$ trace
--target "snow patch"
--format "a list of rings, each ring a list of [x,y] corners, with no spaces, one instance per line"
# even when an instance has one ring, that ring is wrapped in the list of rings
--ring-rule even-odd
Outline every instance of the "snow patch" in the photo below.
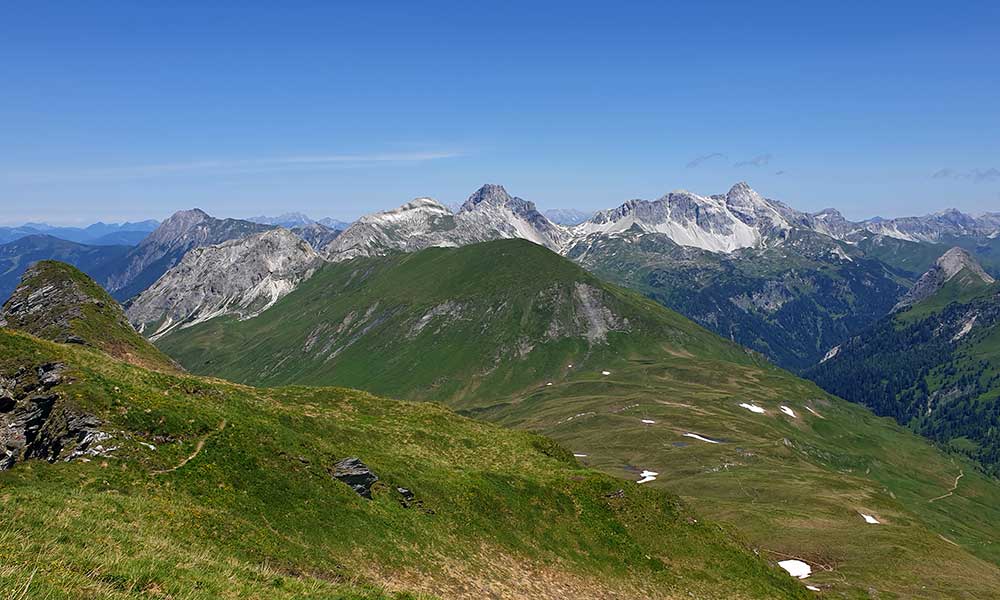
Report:
[[[792,417],[792,418],[796,418],[796,415],[792,409],[786,406],[782,405],[780,408],[781,412],[782,412]]]
[[[823,417],[812,408],[807,406],[806,408],[809,412],[818,417],[823,418]]]
[[[692,438],[709,443],[714,444],[718,444],[722,442],[715,440],[700,435],[696,433],[688,432],[683,434],[683,436]]]
[[[839,344],[828,351],[820,362],[820,364],[824,363],[838,355],[841,348]]]
[[[656,422],[655,420],[647,419],[641,419],[641,422],[645,424],[655,424]]]
[[[880,523],[874,516],[863,513],[858,513],[862,516],[866,523],[871,524],[880,524]]]
[[[778,562],[778,565],[788,572],[793,577],[801,579],[808,578],[812,570],[810,565],[800,560],[791,559]]]
[[[647,483],[657,479],[658,473],[659,472],[655,472],[647,470],[643,470],[640,475],[641,478],[636,482],[639,484]]]
[[[752,412],[760,414],[766,414],[765,409],[761,407],[754,404],[745,403],[741,403],[739,406],[744,408]]]
[[[605,370],[601,372],[602,377],[603,376],[607,376],[612,374],[610,373],[612,372]]]
[[[589,456],[586,454],[578,453],[574,453],[573,456],[579,458],[584,458]]]

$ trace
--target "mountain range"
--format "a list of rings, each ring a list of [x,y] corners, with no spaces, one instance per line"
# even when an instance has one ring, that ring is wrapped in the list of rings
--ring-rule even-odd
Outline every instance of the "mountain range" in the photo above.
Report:
[[[439,247],[455,247],[497,239],[522,238],[559,252],[607,279],[638,290],[720,334],[767,356],[780,365],[797,371],[811,367],[830,349],[888,313],[929,265],[948,249],[940,240],[954,240],[984,257],[988,269],[997,232],[994,216],[958,218],[953,211],[926,217],[852,223],[831,208],[813,214],[797,211],[780,202],[764,198],[742,182],[721,195],[701,196],[688,192],[674,192],[654,201],[632,200],[615,209],[595,213],[588,221],[568,227],[552,223],[532,203],[510,195],[502,186],[484,185],[455,210],[423,197],[395,209],[365,216],[341,231],[313,223],[292,228],[326,260],[333,262]],[[193,247],[232,240],[272,227],[243,221],[215,220],[200,212],[198,226],[202,236],[169,246],[185,229],[167,226],[130,254],[167,255],[168,261],[149,261],[150,271],[130,286],[127,275],[107,280],[107,285],[122,301],[141,292]],[[286,221],[291,224],[304,221],[293,214]],[[181,213],[172,219],[188,223]]]
[[[91,245],[135,245],[150,232],[154,230],[160,223],[155,220],[147,220],[135,223],[129,222],[108,224],[101,222],[95,223],[84,228],[52,226],[44,223],[29,223],[14,227],[0,227],[0,245],[26,237],[37,235],[45,235],[73,242]]]

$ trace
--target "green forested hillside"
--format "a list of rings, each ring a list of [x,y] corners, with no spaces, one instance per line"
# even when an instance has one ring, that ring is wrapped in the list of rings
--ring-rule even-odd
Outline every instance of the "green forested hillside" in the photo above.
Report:
[[[828,391],[870,407],[878,414],[888,416],[922,434],[980,461],[992,474],[1000,474],[1000,286],[986,283],[973,273],[964,269],[931,296],[904,311],[886,317],[869,330],[842,345],[836,355],[808,372],[808,376]]]
[[[503,241],[456,249],[438,249],[378,259],[361,259],[326,268],[263,314],[248,321],[218,319],[167,335],[159,344],[191,370],[270,386],[300,380],[318,384],[348,384],[412,399],[439,400],[477,418],[550,435],[574,453],[581,462],[622,478],[675,491],[703,514],[740,530],[759,554],[774,562],[792,557],[808,562],[815,572],[805,582],[835,597],[939,597],[988,596],[1000,587],[1000,552],[991,542],[1000,532],[1000,486],[964,459],[944,453],[911,432],[777,368],[649,300],[604,283],[548,251],[526,242]]]

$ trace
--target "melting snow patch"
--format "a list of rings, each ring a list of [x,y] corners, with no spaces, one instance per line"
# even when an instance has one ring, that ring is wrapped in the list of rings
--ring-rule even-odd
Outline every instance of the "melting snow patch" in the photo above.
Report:
[[[811,573],[811,566],[803,561],[797,560],[786,560],[778,562],[779,566],[786,570],[791,576],[801,579],[807,578]]]
[[[866,523],[871,524],[880,524],[880,523],[874,516],[863,513],[858,513],[862,516]]]
[[[587,457],[589,456],[586,454],[574,453],[573,456],[578,458],[582,458]]]
[[[806,589],[810,590],[811,591],[817,591],[815,592],[821,591],[820,588],[817,587],[812,585],[806,585]]]
[[[794,411],[790,408],[786,406],[785,407],[784,405],[780,406],[781,413],[782,412],[794,418],[796,418]]]
[[[744,408],[752,412],[760,414],[764,414],[766,413],[765,409],[754,404],[742,403],[739,406]]]
[[[552,386],[553,384],[552,382],[548,382],[547,381],[546,386]]]
[[[714,440],[700,435],[696,433],[687,432],[683,434],[683,436],[692,438],[709,443],[716,444],[722,443],[720,441]]]
[[[821,418],[823,417],[813,409],[812,408],[807,406],[806,409],[814,415]]]
[[[604,376],[607,376],[611,374],[610,371],[605,370],[600,373]]]
[[[566,367],[569,368],[573,368],[573,366],[574,365],[570,364]]]
[[[655,420],[645,419],[641,419],[641,422],[645,424],[655,424],[656,422]]]
[[[139,444],[149,449],[154,451],[156,450],[156,446],[152,444],[140,441]]]
[[[647,470],[643,470],[640,475],[641,479],[637,481],[638,485],[656,480],[659,473]]]

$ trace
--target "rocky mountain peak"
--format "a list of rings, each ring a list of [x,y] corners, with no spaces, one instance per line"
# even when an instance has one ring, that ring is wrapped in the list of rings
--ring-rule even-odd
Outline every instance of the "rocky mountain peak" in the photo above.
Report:
[[[994,278],[984,271],[980,264],[965,250],[959,247],[953,247],[940,257],[936,262],[917,282],[914,286],[897,304],[893,310],[898,311],[914,305],[932,296],[960,273],[967,272],[980,279],[986,284],[991,284],[995,282]]]
[[[942,271],[945,281],[949,281],[965,268],[980,278],[986,283],[992,283],[995,281],[993,277],[986,273],[978,262],[969,252],[962,248],[958,247],[953,247],[940,257],[936,262],[936,267]]]
[[[460,212],[464,212],[472,210],[481,204],[485,204],[495,206],[504,206],[509,204],[512,198],[508,193],[503,186],[495,184],[485,184],[472,194],[461,207]]]

